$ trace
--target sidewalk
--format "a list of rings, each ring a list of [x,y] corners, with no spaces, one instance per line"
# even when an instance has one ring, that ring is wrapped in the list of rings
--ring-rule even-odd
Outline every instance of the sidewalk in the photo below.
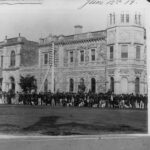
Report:
[[[3,135],[1,136],[0,137],[0,150],[149,150],[150,148],[150,137],[145,135],[114,135],[91,136],[67,136],[63,137],[61,136],[55,137],[57,136],[51,137],[53,136],[35,137],[24,137],[26,136],[21,137],[7,136]]]

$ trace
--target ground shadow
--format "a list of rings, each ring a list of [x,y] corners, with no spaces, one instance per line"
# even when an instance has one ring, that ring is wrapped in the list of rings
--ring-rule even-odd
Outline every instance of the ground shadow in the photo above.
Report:
[[[147,133],[147,129],[140,128],[132,126],[125,124],[119,124],[118,122],[118,125],[111,124],[109,125],[91,124],[75,122],[64,123],[60,123],[57,121],[61,118],[58,116],[49,116],[45,117],[41,117],[39,121],[32,125],[22,129],[22,132],[25,133],[30,133],[35,132],[39,133],[43,135],[80,135],[99,134],[103,134],[114,133],[112,134],[121,133]]]

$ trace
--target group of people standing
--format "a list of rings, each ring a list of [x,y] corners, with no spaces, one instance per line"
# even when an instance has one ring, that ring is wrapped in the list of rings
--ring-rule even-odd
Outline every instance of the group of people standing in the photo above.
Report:
[[[143,109],[147,109],[147,104],[148,100],[147,95],[142,95],[136,94],[138,95],[130,94],[113,94],[112,92],[102,93],[94,93],[90,92],[86,93],[80,92],[76,93],[66,92],[58,92],[54,93],[48,92],[42,92],[38,93],[34,92],[33,93],[17,92],[14,94],[4,92],[0,92],[0,97],[1,103],[6,104],[15,104],[34,105],[49,105],[53,107],[57,106],[68,107],[89,107],[108,108],[130,108],[137,109],[135,108]]]

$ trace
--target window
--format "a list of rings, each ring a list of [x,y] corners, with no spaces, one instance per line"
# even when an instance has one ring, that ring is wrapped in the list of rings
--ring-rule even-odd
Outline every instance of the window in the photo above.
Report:
[[[48,64],[48,54],[46,52],[44,55],[44,63],[45,65]]]
[[[110,60],[114,60],[113,59],[114,47],[112,46],[110,46]]]
[[[126,14],[126,22],[129,23],[129,14]]]
[[[115,12],[113,15],[113,21],[115,25]]]
[[[140,80],[138,76],[135,80],[135,93],[138,94],[139,94],[140,90]]]
[[[14,77],[10,77],[10,83],[12,92],[15,93],[15,81]]]
[[[70,62],[73,62],[73,51],[71,51],[70,54]]]
[[[121,58],[124,58],[122,59],[127,58],[128,58],[128,45],[122,45],[121,48]]]
[[[72,92],[74,91],[74,80],[72,79],[70,79],[70,84],[69,91]]]
[[[140,59],[140,53],[141,49],[140,51],[141,47],[140,46],[136,46],[136,59]]]
[[[110,26],[112,23],[112,14],[110,14]]]
[[[94,94],[96,91],[96,82],[95,78],[92,78],[91,81],[91,90]]]
[[[84,92],[86,88],[84,83],[84,79],[82,78],[81,77],[78,87],[78,91],[80,92]]]
[[[3,67],[3,56],[1,56],[1,67]]]
[[[13,50],[11,53],[11,57],[10,60],[11,58],[10,62],[10,66],[15,66],[15,52]]]
[[[121,14],[121,23],[124,23],[124,14]]]
[[[44,83],[44,92],[48,92],[48,80],[46,79]]]
[[[110,79],[110,88],[111,92],[114,92],[114,78],[112,76]]]
[[[139,13],[138,17],[139,21],[139,25],[141,25],[141,15]]]
[[[94,61],[95,61],[95,49],[92,49],[91,52],[91,60]]]
[[[137,14],[135,14],[135,24],[137,24]]]
[[[84,51],[82,51],[84,50],[80,51],[80,61],[83,62],[84,60]]]

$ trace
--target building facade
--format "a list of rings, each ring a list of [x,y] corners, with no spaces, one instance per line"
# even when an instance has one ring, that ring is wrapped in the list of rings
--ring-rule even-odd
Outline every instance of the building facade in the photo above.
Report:
[[[147,82],[146,59],[146,32],[144,26],[143,16],[139,13],[120,12],[122,13],[110,13],[108,16],[107,26],[106,30],[92,32],[82,33],[82,26],[79,25],[75,26],[75,34],[66,36],[62,35],[56,36],[49,35],[48,37],[40,39],[39,45],[35,42],[30,42],[24,38],[18,37],[17,42],[13,39],[15,43],[11,44],[11,39],[7,39],[1,44],[0,42],[1,61],[3,68],[1,68],[1,78],[2,90],[6,91],[14,86],[16,87],[14,91],[20,91],[19,80],[20,75],[26,76],[27,74],[34,75],[37,80],[38,91],[48,91],[54,89],[54,91],[77,92],[81,90],[85,92],[92,91],[92,92],[103,93],[110,90],[117,94],[126,93],[143,94],[147,94]],[[15,68],[14,66],[14,62],[15,60]],[[11,84],[15,82],[15,85]],[[54,63],[53,60],[53,55],[54,57]]]
[[[20,77],[23,76],[34,74],[35,76],[35,71],[31,69],[29,69],[33,67],[37,68],[38,60],[38,43],[36,42],[30,41],[23,37],[22,37],[19,35],[18,37],[12,38],[7,39],[7,36],[3,42],[1,42],[0,52],[1,56],[0,55],[1,77],[1,90],[4,91],[8,92],[11,89],[15,92],[22,90],[20,88],[19,82],[20,84]]]
[[[76,92],[80,90],[80,85],[85,85],[85,92],[88,92],[90,90],[93,92],[106,92],[110,90],[117,94],[126,93],[132,93],[136,94],[139,93],[143,94],[147,93],[147,83],[146,60],[146,32],[144,26],[144,22],[141,13],[133,13],[124,12],[120,13],[110,13],[108,16],[108,20],[107,29],[102,31],[90,32],[86,33],[82,33],[82,25],[75,26],[75,35],[65,36],[62,35],[58,36],[50,36],[46,38],[40,40],[40,44],[39,48],[40,54],[40,64],[41,72],[45,74],[44,71],[49,66],[49,62],[45,62],[46,57],[51,57],[52,51],[52,47],[51,43],[55,43],[55,90],[67,91]],[[52,70],[50,69],[48,77],[43,87],[46,91],[48,88],[52,88],[52,79],[51,74]]]

